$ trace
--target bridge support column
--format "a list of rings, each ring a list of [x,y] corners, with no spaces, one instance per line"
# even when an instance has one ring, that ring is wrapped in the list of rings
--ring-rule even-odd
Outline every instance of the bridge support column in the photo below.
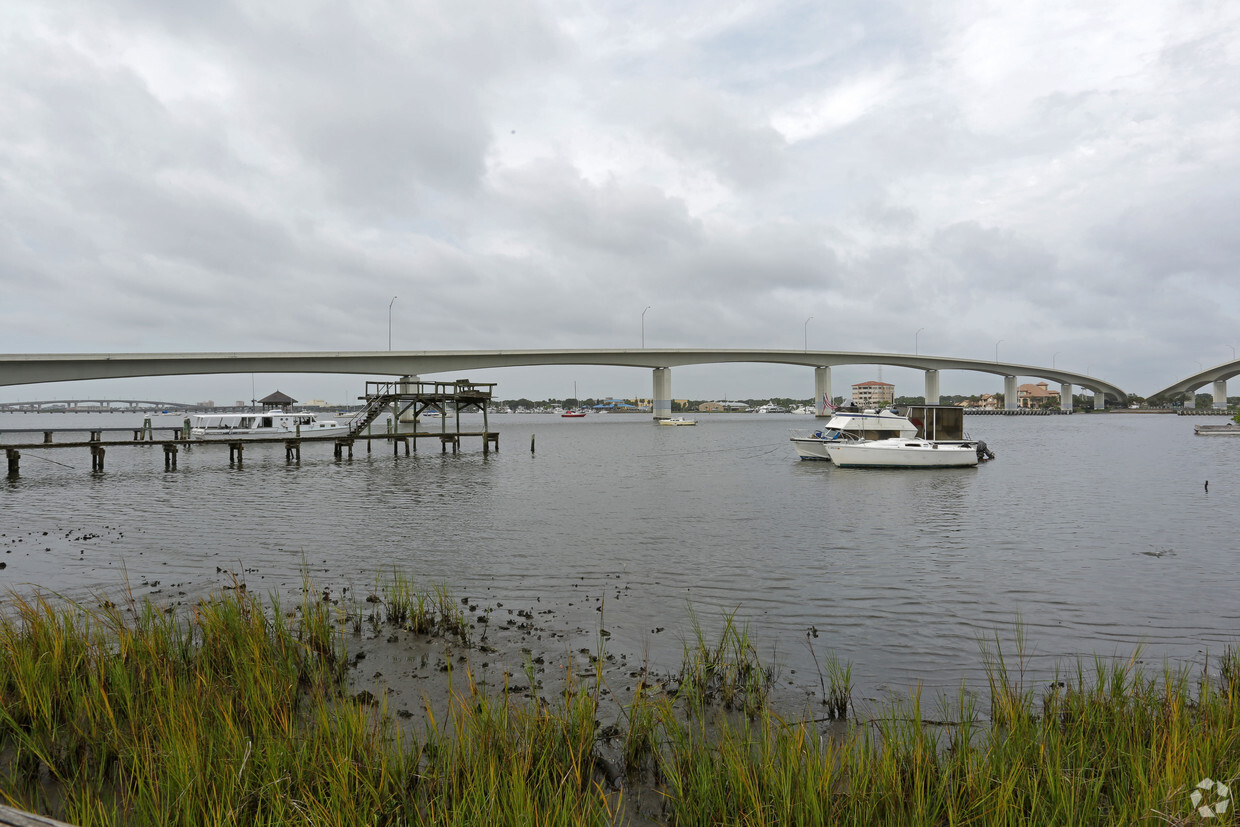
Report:
[[[939,371],[934,369],[927,369],[925,372],[925,405],[938,405],[940,400]]]
[[[419,381],[418,375],[407,375],[401,377],[397,386],[399,393],[405,394],[409,394],[413,393],[413,384]],[[417,421],[411,407],[399,416],[399,421],[408,423]],[[397,403],[393,403],[394,409]]]
[[[1227,383],[1226,379],[1216,379],[1213,384],[1213,407],[1217,409],[1227,409]]]
[[[657,420],[671,418],[671,382],[670,369],[665,367],[653,369],[653,385],[652,392],[653,418]]]
[[[1195,409],[1196,405],[1196,388],[1190,388],[1185,391],[1185,398],[1182,407],[1189,409]]]
[[[1060,394],[1061,410],[1068,412],[1073,411],[1073,396],[1072,398],[1073,386],[1069,383],[1061,383]]]
[[[1099,389],[1094,389],[1094,410],[1105,410],[1105,393]]]
[[[816,416],[823,417],[831,416],[831,411],[826,405],[832,401],[831,370],[830,366],[820,366],[814,368],[815,402]]]
[[[1008,375],[1004,377],[1004,408],[1010,410],[1019,408],[1017,377],[1012,375]]]

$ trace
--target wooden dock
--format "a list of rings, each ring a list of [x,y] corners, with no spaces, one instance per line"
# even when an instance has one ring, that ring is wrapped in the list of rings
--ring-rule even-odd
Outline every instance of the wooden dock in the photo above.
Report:
[[[416,453],[419,440],[439,441],[442,453],[460,451],[463,439],[481,438],[484,454],[499,449],[499,433],[489,430],[487,412],[494,384],[482,384],[461,380],[453,382],[428,382],[402,380],[395,382],[368,382],[364,407],[346,435],[311,436],[291,435],[206,439],[190,439],[189,418],[179,427],[152,427],[150,417],[146,418],[142,427],[55,429],[39,428],[0,430],[0,445],[5,451],[9,477],[19,476],[21,451],[53,449],[89,449],[93,471],[103,471],[108,448],[140,446],[163,448],[165,471],[176,470],[179,451],[205,446],[228,445],[230,464],[242,464],[246,445],[283,443],[287,462],[300,462],[302,443],[333,443],[335,459],[352,458],[356,441],[364,441],[369,454],[374,440],[391,442],[393,455]],[[459,414],[472,408],[483,413],[483,429],[479,431],[461,431]],[[418,416],[432,409],[440,413],[439,431],[419,430]],[[374,433],[371,426],[378,417],[390,411],[392,421],[384,432]],[[8,442],[7,436],[40,433],[42,441]],[[71,439],[59,442],[54,438],[58,432],[72,435],[89,434],[89,439]],[[130,433],[129,439],[106,439],[105,434]],[[402,418],[412,429],[401,430]],[[453,421],[453,429],[447,429],[450,417]]]

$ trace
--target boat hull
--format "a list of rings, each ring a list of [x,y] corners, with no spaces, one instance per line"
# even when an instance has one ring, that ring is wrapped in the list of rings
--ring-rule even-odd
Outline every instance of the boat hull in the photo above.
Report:
[[[1233,423],[1218,425],[1200,425],[1194,426],[1194,434],[1204,436],[1235,436],[1240,435],[1240,425]]]
[[[933,468],[976,467],[979,462],[976,447],[969,445],[944,445],[924,441],[883,440],[874,441],[826,443],[825,447],[832,464],[842,468]]]

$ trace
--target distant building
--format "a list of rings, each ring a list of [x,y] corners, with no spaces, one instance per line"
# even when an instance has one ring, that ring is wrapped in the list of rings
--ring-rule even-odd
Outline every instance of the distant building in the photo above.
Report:
[[[893,405],[895,397],[894,385],[875,380],[852,385],[852,400],[855,405],[864,408],[878,408]]]
[[[699,404],[698,409],[699,412],[743,412],[749,409],[745,403],[739,402],[717,401],[711,401]]]
[[[1058,390],[1050,389],[1047,382],[1043,381],[1035,384],[1023,384],[1018,387],[1019,408],[1036,408],[1051,407],[1059,404],[1060,394]]]

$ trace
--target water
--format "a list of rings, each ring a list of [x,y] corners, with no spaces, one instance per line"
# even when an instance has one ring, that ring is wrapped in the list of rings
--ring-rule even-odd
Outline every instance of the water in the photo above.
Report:
[[[384,442],[356,446],[354,460],[334,461],[330,443],[303,446],[301,465],[287,464],[282,445],[247,445],[243,466],[231,468],[224,445],[181,451],[178,471],[165,473],[160,447],[109,448],[104,473],[91,473],[88,449],[23,452],[20,478],[0,481],[0,586],[23,590],[34,584],[76,596],[117,591],[126,578],[139,596],[181,601],[240,576],[251,588],[296,595],[306,573],[319,586],[369,588],[378,573],[399,568],[425,586],[441,584],[479,604],[556,610],[542,621],[566,632],[565,646],[589,645],[605,625],[611,649],[673,668],[692,629],[690,610],[709,631],[734,610],[786,684],[812,688],[819,682],[811,651],[851,661],[860,697],[904,692],[917,681],[944,691],[981,680],[979,638],[1000,638],[1010,650],[1017,623],[1023,624],[1037,675],[1094,655],[1127,657],[1139,648],[1152,669],[1166,660],[1201,665],[1237,639],[1235,538],[1240,535],[1240,439],[1194,437],[1191,419],[1150,414],[966,418],[966,429],[987,441],[999,458],[979,468],[917,471],[845,470],[798,460],[786,436],[812,420],[784,415],[699,415],[696,428],[656,428],[645,415],[612,415],[573,419],[536,415],[495,416],[489,421],[501,434],[501,453],[484,456],[476,439],[455,456],[426,441],[415,456],[394,458]],[[5,415],[0,428],[45,427],[139,425],[139,415]]]

